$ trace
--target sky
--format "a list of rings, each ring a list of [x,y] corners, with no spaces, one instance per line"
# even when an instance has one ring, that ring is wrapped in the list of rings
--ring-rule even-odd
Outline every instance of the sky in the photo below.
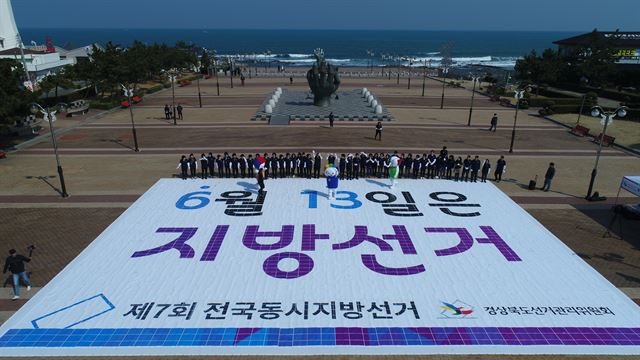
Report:
[[[28,28],[128,28],[225,29],[349,29],[406,30],[507,30],[538,31],[590,31],[596,28],[603,30],[639,31],[640,0],[447,0],[443,1],[423,0],[184,0],[177,1],[158,0],[12,0],[15,17],[19,27]]]

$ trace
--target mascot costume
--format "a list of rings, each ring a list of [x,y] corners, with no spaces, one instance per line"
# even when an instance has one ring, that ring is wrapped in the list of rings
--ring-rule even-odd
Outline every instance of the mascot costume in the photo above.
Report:
[[[389,172],[390,188],[393,189],[397,182],[398,177],[399,173],[399,158],[395,152],[390,158],[389,161]]]
[[[338,187],[339,181],[338,177],[339,171],[337,167],[333,164],[328,164],[324,173],[326,179],[329,199],[336,199],[336,191]]]

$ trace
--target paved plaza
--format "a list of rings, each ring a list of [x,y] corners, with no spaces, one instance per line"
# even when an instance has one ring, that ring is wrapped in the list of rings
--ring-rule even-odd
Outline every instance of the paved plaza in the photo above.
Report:
[[[564,127],[530,114],[536,110],[519,111],[514,153],[508,152],[515,109],[501,106],[476,93],[471,126],[467,126],[471,93],[467,89],[445,88],[444,110],[440,109],[441,82],[427,79],[426,96],[421,96],[421,84],[414,83],[409,90],[405,80],[346,78],[342,78],[341,91],[354,92],[365,86],[377,96],[395,121],[384,123],[383,141],[374,140],[374,122],[339,122],[331,129],[326,122],[293,122],[287,126],[271,126],[251,119],[274,88],[303,93],[307,88],[306,81],[296,78],[291,86],[287,77],[246,79],[245,86],[229,87],[228,79],[221,78],[221,95],[217,96],[215,79],[203,80],[201,84],[203,108],[198,107],[198,94],[195,85],[176,88],[176,102],[185,106],[184,119],[174,126],[172,120],[164,119],[163,106],[172,103],[171,88],[147,97],[134,110],[140,153],[132,151],[133,141],[128,110],[92,111],[85,116],[57,121],[55,127],[69,198],[63,199],[58,195],[59,185],[50,138],[45,130],[40,137],[26,142],[0,162],[0,215],[4,220],[0,225],[4,248],[26,249],[27,245],[36,244],[33,260],[28,266],[35,288],[43,287],[158,179],[177,177],[176,167],[180,155],[229,152],[246,153],[315,151],[323,153],[386,152],[423,153],[446,146],[454,156],[478,155],[494,163],[503,154],[508,164],[504,180],[496,185],[609,281],[633,299],[640,299],[640,223],[626,220],[613,228],[613,236],[602,237],[611,218],[610,207],[614,201],[622,175],[640,175],[639,156],[617,148],[603,148],[595,189],[608,198],[606,202],[592,203],[584,200],[597,146],[587,139],[573,136]],[[527,191],[527,183],[537,175],[539,185],[549,162],[556,163],[557,172],[550,192]],[[0,295],[0,321],[4,321],[25,303],[26,299],[11,302],[9,288],[4,288]],[[482,356],[429,356],[428,359],[489,359],[510,357]],[[496,112],[499,118],[497,133],[487,131],[490,118]],[[623,191],[619,203],[638,203],[638,199]],[[616,357],[558,356],[563,359],[607,359]],[[518,359],[557,358],[519,355]],[[401,357],[383,356],[388,359]]]

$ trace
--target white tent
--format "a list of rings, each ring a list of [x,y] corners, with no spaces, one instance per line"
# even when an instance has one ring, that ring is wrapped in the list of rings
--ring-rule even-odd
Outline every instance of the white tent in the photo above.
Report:
[[[628,191],[632,193],[637,196],[640,196],[640,176],[624,176],[621,183],[620,188]],[[619,195],[620,190],[617,194]]]

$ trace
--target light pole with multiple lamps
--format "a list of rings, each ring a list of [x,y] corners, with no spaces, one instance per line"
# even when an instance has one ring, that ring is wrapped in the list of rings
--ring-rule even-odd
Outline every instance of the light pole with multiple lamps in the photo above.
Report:
[[[176,109],[175,102],[175,82],[177,79],[177,70],[173,69],[168,71],[168,76],[171,82],[172,92],[172,109],[173,125],[177,125]]]
[[[442,89],[441,102],[440,109],[443,109],[444,107],[445,86],[446,84],[446,77],[449,70],[447,67],[443,67],[442,70],[443,79],[442,82]]]
[[[135,152],[139,152],[139,150],[136,130],[134,121],[133,110],[133,104],[132,100],[133,94],[133,88],[129,88],[122,84],[120,84],[126,98],[127,96],[130,113],[130,117],[132,125],[132,131],[134,142],[134,150]]]
[[[511,137],[509,153],[513,153],[513,149],[514,145],[516,129],[518,115],[520,103],[520,100],[524,98],[524,94],[527,90],[519,90],[515,92],[516,106],[514,120]]]
[[[41,112],[46,119],[48,121],[51,135],[54,152],[57,165],[57,170],[60,180],[61,189],[60,194],[64,198],[69,196],[66,190],[66,187],[64,179],[63,170],[59,159],[58,150],[54,130],[52,124],[54,117],[55,113],[51,113],[48,109],[43,108],[43,107],[36,103],[32,103],[30,106],[30,112],[35,115]]]
[[[470,107],[468,120],[468,124],[466,125],[470,126],[471,124],[472,114],[473,110],[474,100],[476,85],[480,78],[479,76],[472,76],[473,85],[472,92]]]
[[[602,148],[602,144],[606,135],[607,127],[613,122],[613,118],[617,116],[617,117],[621,118],[626,116],[628,108],[626,106],[622,106],[618,108],[614,111],[605,111],[601,106],[596,106],[592,108],[591,116],[596,117],[600,117],[603,125],[603,129],[599,143],[594,167],[591,173],[590,181],[586,198],[588,200],[592,200],[592,193],[593,187],[597,173],[597,169],[601,153]]]

